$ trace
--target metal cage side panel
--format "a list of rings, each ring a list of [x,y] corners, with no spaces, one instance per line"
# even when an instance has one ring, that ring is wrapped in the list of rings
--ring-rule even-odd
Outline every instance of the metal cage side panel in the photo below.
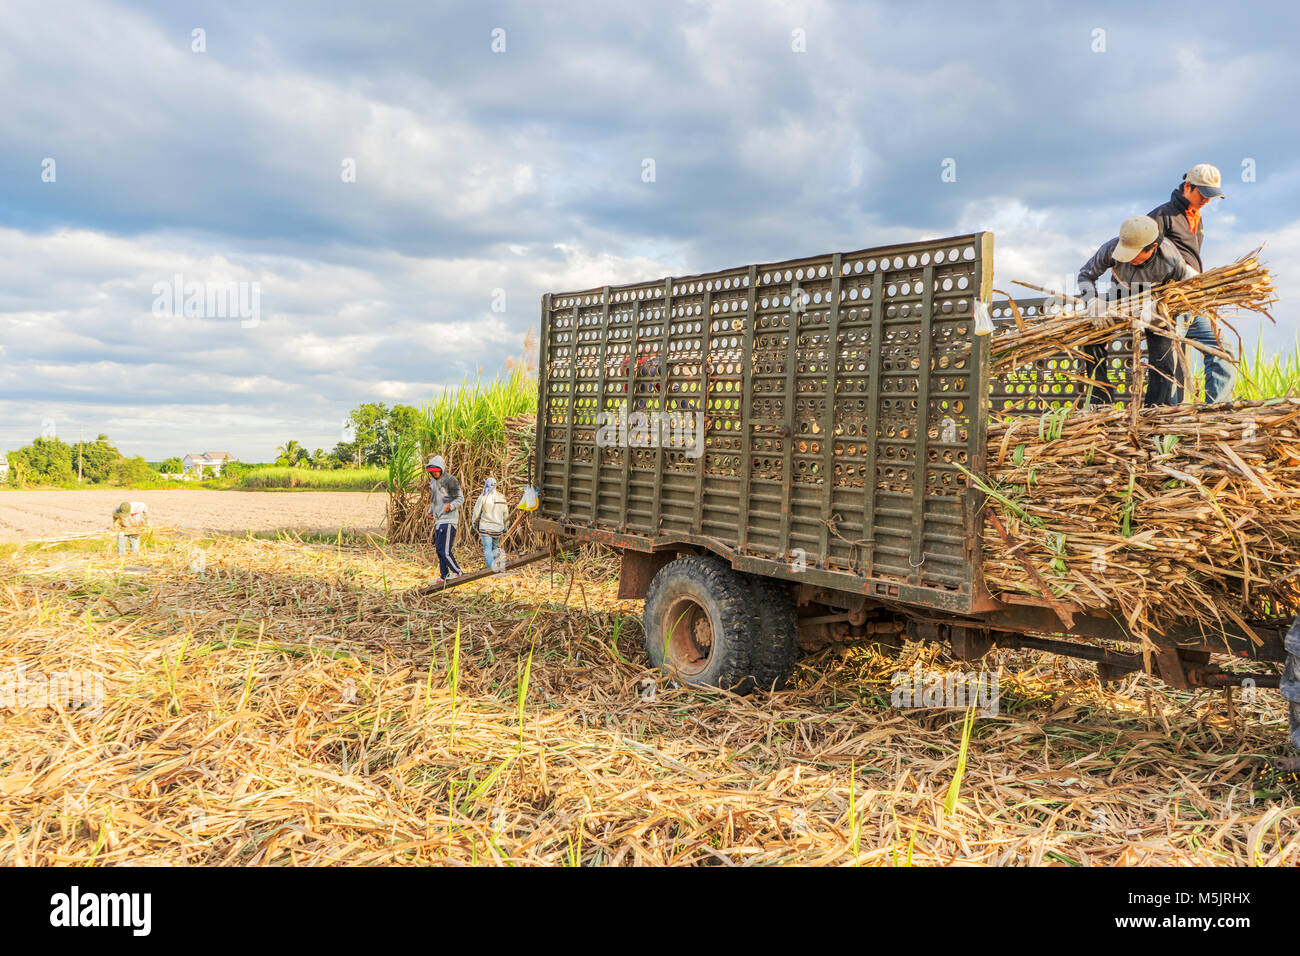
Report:
[[[975,302],[991,300],[992,234],[981,234],[834,254],[626,286],[547,295],[543,302],[537,469],[543,521],[572,533],[646,550],[671,544],[699,545],[724,555],[742,569],[949,611],[970,612],[987,601],[979,575],[979,495],[966,484],[966,472],[983,470],[989,394],[985,338],[974,334]]]

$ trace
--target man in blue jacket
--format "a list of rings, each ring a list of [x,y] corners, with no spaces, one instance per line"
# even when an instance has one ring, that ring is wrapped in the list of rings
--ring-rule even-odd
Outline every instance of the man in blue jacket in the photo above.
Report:
[[[1079,295],[1088,305],[1099,328],[1112,323],[1106,315],[1108,302],[1146,293],[1170,281],[1180,281],[1196,275],[1197,271],[1188,266],[1170,241],[1161,238],[1157,224],[1148,216],[1137,216],[1126,220],[1121,226],[1119,235],[1103,244],[1080,270],[1077,277]],[[1146,383],[1145,406],[1174,404],[1172,387],[1177,369],[1175,343],[1171,338],[1147,330],[1147,360],[1151,367]],[[1105,344],[1089,348],[1092,360],[1089,378],[1104,384],[1095,387],[1094,394],[1098,404],[1113,404],[1114,394]],[[1113,281],[1105,300],[1098,298],[1096,283],[1107,271],[1111,272]]]
[[[1212,165],[1203,163],[1195,166],[1186,173],[1181,184],[1173,190],[1169,201],[1153,209],[1148,215],[1157,223],[1163,237],[1174,245],[1185,262],[1199,272],[1203,271],[1201,252],[1204,234],[1201,211],[1213,198],[1223,196],[1220,171]],[[1218,356],[1202,352],[1205,374],[1206,402],[1213,403],[1228,400],[1233,382],[1233,368]],[[1195,315],[1187,326],[1186,336],[1188,340],[1210,348],[1223,349],[1207,316]],[[1175,404],[1182,398],[1182,371],[1186,368],[1187,356],[1180,346],[1175,356],[1179,359],[1179,372],[1172,395]]]

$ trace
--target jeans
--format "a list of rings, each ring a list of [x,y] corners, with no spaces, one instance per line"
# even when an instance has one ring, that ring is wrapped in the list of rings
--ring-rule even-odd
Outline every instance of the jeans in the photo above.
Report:
[[[435,526],[435,548],[438,556],[441,578],[445,579],[462,573],[452,553],[457,526],[448,523]]]
[[[500,537],[485,533],[481,533],[481,542],[486,568],[498,569],[497,564],[499,559],[504,567],[504,556],[497,545]]]
[[[119,532],[117,540],[117,551],[119,555],[125,555],[127,552],[128,541],[132,553],[138,553],[140,549],[140,541],[138,535],[130,535]]]
[[[1234,379],[1234,369],[1222,359],[1189,347],[1180,347],[1181,358],[1178,387],[1174,395],[1174,402],[1182,400],[1182,374],[1189,366],[1192,353],[1198,353],[1203,360],[1205,376],[1205,401],[1210,404],[1229,400]],[[1226,352],[1217,339],[1212,325],[1206,315],[1196,315],[1188,326],[1185,337],[1189,341]]]
[[[1113,405],[1115,400],[1115,384],[1112,379],[1109,357],[1110,352],[1108,343],[1083,347],[1089,358],[1085,361],[1085,374],[1090,379],[1101,384],[1092,385],[1092,405]]]
[[[1149,330],[1145,332],[1147,347],[1147,361],[1150,366],[1146,371],[1146,389],[1143,403],[1145,407],[1177,404],[1178,400],[1177,384],[1178,366],[1177,355],[1181,347],[1172,338],[1154,333]]]

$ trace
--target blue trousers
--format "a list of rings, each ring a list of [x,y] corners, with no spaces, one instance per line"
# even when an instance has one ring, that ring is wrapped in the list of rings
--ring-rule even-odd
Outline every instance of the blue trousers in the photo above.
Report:
[[[457,526],[450,524],[436,525],[435,534],[435,549],[438,557],[440,569],[440,576],[445,579],[452,575],[458,575],[462,572],[452,553]]]
[[[1206,402],[1210,404],[1229,400],[1235,374],[1232,367],[1219,357],[1207,354],[1193,348],[1179,346],[1182,357],[1179,370],[1179,384],[1175,392],[1175,403],[1182,400],[1181,378],[1193,354],[1199,354],[1204,362]],[[1209,319],[1203,315],[1196,315],[1187,328],[1186,339],[1199,344],[1226,351],[1219,343]]]
[[[495,536],[481,532],[480,538],[484,556],[485,566],[488,568],[496,568],[498,560],[505,557],[501,552],[498,545],[499,536]]]

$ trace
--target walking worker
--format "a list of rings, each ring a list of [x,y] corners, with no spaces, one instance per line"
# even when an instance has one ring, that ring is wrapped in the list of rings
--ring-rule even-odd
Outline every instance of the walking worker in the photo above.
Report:
[[[436,454],[428,460],[426,471],[430,476],[431,504],[427,514],[435,519],[435,545],[440,567],[440,577],[436,584],[459,576],[462,572],[453,555],[454,542],[459,520],[459,511],[465,501],[459,480],[447,473],[444,459]]]
[[[133,554],[140,550],[140,536],[147,530],[149,523],[148,509],[145,503],[128,501],[120,504],[112,513],[112,521],[114,528],[118,530],[117,549],[119,555],[126,555],[128,544]]]
[[[472,511],[471,524],[479,533],[484,556],[485,567],[500,571],[504,570],[505,558],[498,547],[505,532],[509,513],[509,505],[505,496],[497,491],[496,478],[488,477],[485,482],[484,488]]]
[[[1153,209],[1148,215],[1157,223],[1162,236],[1174,245],[1185,262],[1198,272],[1204,271],[1201,257],[1204,229],[1201,211],[1214,198],[1223,196],[1220,171],[1211,164],[1203,163],[1194,166],[1184,175],[1182,183],[1173,190],[1169,201]],[[1231,365],[1218,356],[1202,352],[1205,375],[1206,402],[1213,404],[1227,399],[1233,383],[1233,370]],[[1210,321],[1206,315],[1179,316],[1179,322],[1187,321],[1185,337],[1190,341],[1213,349],[1224,350]],[[1186,367],[1187,355],[1181,346],[1178,351],[1180,370],[1173,393],[1174,404],[1182,399],[1182,383],[1181,370]]]
[[[1193,277],[1199,273],[1186,263],[1170,240],[1161,238],[1158,225],[1149,216],[1135,216],[1124,221],[1118,236],[1105,242],[1080,270],[1077,277],[1079,295],[1087,304],[1097,326],[1102,329],[1113,322],[1105,313],[1113,302],[1149,292],[1164,284]],[[1146,383],[1145,406],[1173,404],[1173,386],[1177,370],[1176,345],[1170,337],[1146,330],[1148,362],[1153,370]],[[1113,404],[1114,398],[1106,344],[1088,347],[1093,361],[1090,377],[1103,384],[1095,390],[1102,404]],[[1096,282],[1109,270],[1112,276],[1111,289],[1104,300],[1097,295]]]

